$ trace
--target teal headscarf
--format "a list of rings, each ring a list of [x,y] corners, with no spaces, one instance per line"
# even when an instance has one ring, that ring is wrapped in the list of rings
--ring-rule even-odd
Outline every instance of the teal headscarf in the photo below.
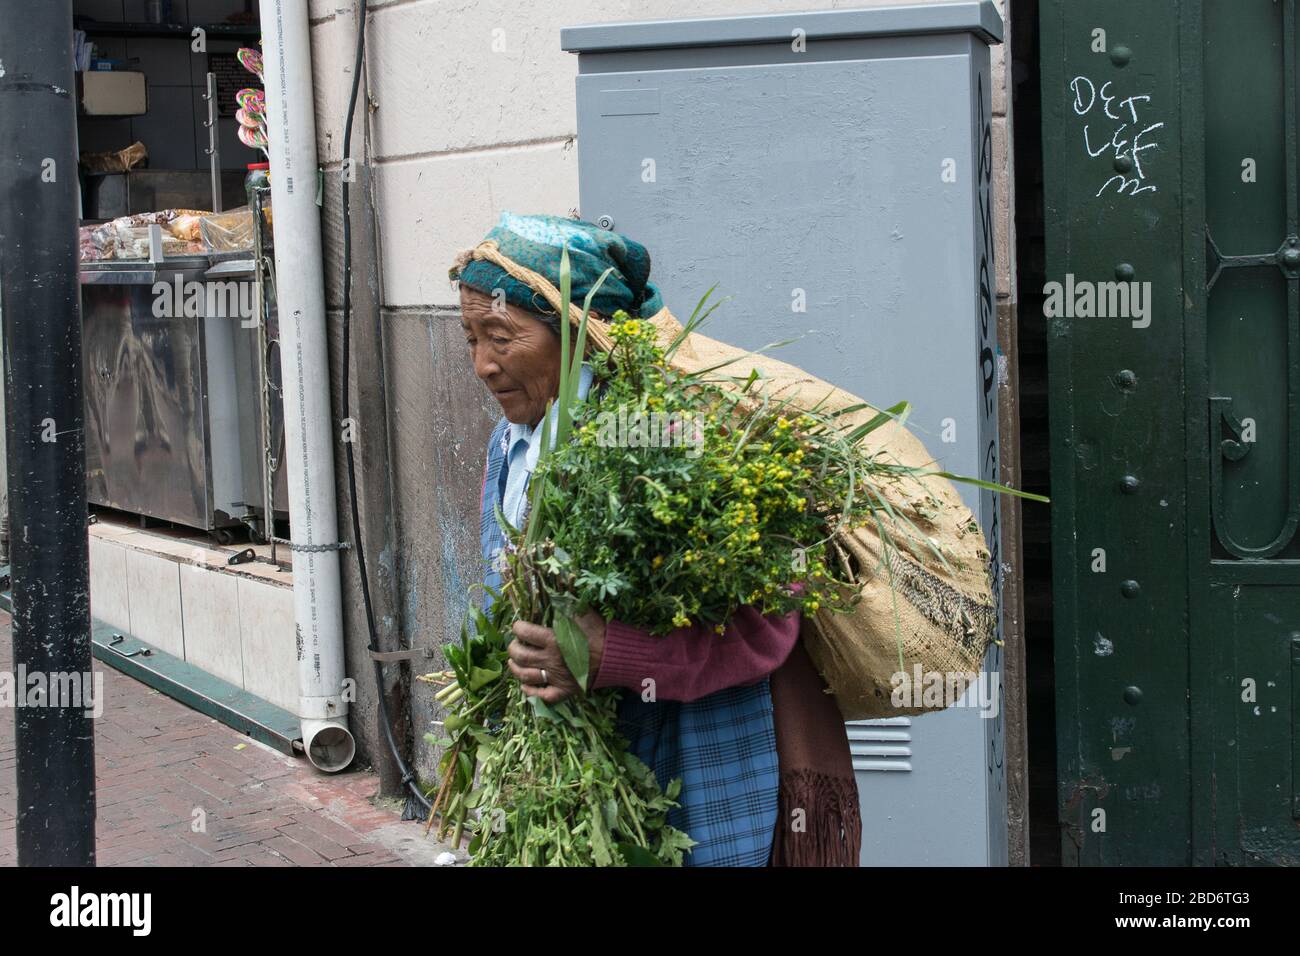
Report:
[[[569,249],[572,301],[580,307],[592,287],[607,268],[615,268],[597,292],[590,308],[606,318],[621,308],[633,317],[651,317],[664,305],[657,287],[648,280],[652,263],[647,248],[623,235],[581,220],[542,215],[519,215],[503,211],[498,224],[484,238],[495,240],[501,253],[514,262],[542,274],[558,289],[562,248]],[[462,267],[452,266],[449,277],[488,295],[501,288],[508,302],[542,316],[555,328],[556,314],[544,297],[494,263],[472,259]]]

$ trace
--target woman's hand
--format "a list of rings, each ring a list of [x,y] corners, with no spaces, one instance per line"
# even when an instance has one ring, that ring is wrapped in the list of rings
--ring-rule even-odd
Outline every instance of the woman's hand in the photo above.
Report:
[[[565,663],[553,630],[549,628],[519,620],[513,626],[514,639],[507,648],[509,656],[508,666],[512,674],[520,683],[526,695],[540,697],[546,704],[555,704],[576,693],[581,689]],[[597,672],[602,656],[605,632],[605,620],[597,613],[589,611],[575,619],[589,641],[589,677]]]

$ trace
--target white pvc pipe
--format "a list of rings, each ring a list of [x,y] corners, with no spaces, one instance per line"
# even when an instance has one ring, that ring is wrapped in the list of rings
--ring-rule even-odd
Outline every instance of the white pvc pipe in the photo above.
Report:
[[[355,755],[355,742],[347,726],[347,704],[343,697],[344,658],[338,550],[302,550],[339,542],[336,516],[332,424],[319,212],[316,202],[318,175],[308,12],[306,0],[263,0],[260,4],[270,165],[288,485],[293,548],[293,584],[299,676],[299,711],[305,751],[315,767],[330,773],[344,769]]]

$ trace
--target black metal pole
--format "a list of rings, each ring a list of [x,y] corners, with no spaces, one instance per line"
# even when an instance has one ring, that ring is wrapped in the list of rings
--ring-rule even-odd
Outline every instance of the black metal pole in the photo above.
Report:
[[[0,312],[3,316],[13,611],[13,660],[15,683],[18,861],[21,866],[94,865],[95,795],[93,731],[90,694],[65,694],[62,689],[90,684],[91,662],[87,526],[83,430],[84,408],[78,275],[78,183],[74,70],[72,60],[72,0],[0,0]],[[49,690],[39,694],[41,679]]]

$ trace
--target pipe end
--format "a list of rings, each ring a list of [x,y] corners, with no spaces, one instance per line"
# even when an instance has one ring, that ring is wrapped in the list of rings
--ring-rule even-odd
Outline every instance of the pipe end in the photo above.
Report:
[[[320,720],[316,719],[302,719],[301,724],[303,746],[307,757],[314,767],[323,772],[336,773],[346,769],[355,757],[356,749],[355,741],[343,719]]]

